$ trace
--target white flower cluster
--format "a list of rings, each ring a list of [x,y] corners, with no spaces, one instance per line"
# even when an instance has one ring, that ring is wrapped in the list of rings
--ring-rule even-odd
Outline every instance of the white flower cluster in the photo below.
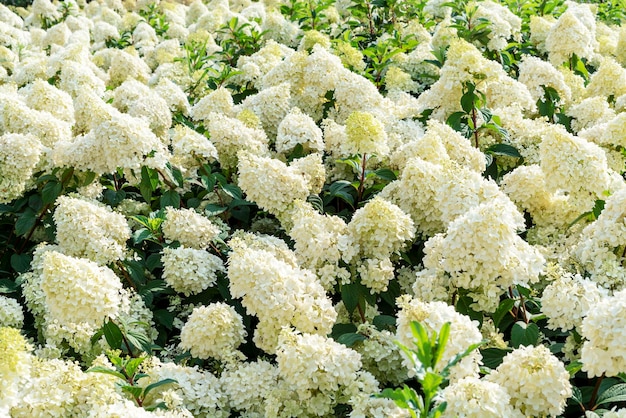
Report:
[[[341,252],[339,248],[339,239],[348,232],[346,222],[337,216],[319,214],[308,202],[297,200],[294,204],[294,209],[289,213],[291,228],[288,235],[295,241],[294,252],[301,266],[316,272],[324,288],[328,289],[332,288],[338,277],[346,277],[349,273],[337,265],[341,258]]]
[[[452,113],[460,110],[460,100],[463,93],[463,83],[468,82],[474,83],[477,89],[485,93],[488,107],[497,108],[511,106],[527,110],[534,109],[535,103],[525,85],[509,77],[498,63],[486,59],[476,47],[458,37],[450,41],[445,63],[441,69],[439,80],[434,83],[431,88],[418,97],[419,110],[434,109],[431,117],[443,121]]]
[[[313,272],[301,268],[296,264],[294,254],[290,254],[290,259],[285,258],[270,245],[260,243],[261,249],[248,245],[243,238],[234,238],[229,242],[232,249],[229,259],[228,276],[230,280],[230,290],[233,297],[242,298],[242,303],[250,315],[256,315],[260,321],[255,332],[254,341],[258,347],[270,353],[275,352],[279,334],[282,327],[291,325],[301,332],[325,335],[329,334],[335,321],[337,314],[320,283]]]
[[[23,325],[24,320],[24,316],[21,305],[19,303],[16,299],[11,298],[0,295],[0,327],[11,327],[21,329]]]
[[[569,103],[571,99],[572,94],[571,90],[565,81],[563,74],[548,62],[544,61],[537,57],[531,56],[525,56],[519,64],[519,76],[518,81],[526,85],[534,100],[536,101],[544,98],[544,91],[543,87],[552,87],[559,95],[561,103]]]
[[[381,383],[389,383],[396,386],[407,380],[408,376],[407,371],[403,365],[403,357],[398,346],[394,342],[396,336],[389,331],[385,330],[381,331],[369,323],[365,323],[358,326],[358,333],[367,337],[365,340],[357,344],[353,347],[361,356],[363,364],[363,369],[369,372]]]
[[[230,414],[227,398],[222,389],[218,378],[208,371],[200,370],[197,366],[191,367],[179,365],[172,363],[163,363],[156,357],[150,358],[151,367],[145,371],[150,376],[146,380],[146,384],[155,383],[164,379],[173,379],[177,382],[175,386],[161,386],[169,391],[173,391],[193,417],[210,418],[228,418]],[[155,390],[151,396],[163,396],[163,390]]]
[[[569,374],[565,369],[565,365],[544,346],[539,346],[523,346],[506,355],[502,363],[492,373],[484,378],[489,382],[496,383],[505,389],[510,397],[510,404],[517,410],[521,411],[524,416],[557,416],[563,412],[567,400],[572,394],[572,388],[569,379]]]
[[[280,123],[278,127],[275,145],[277,152],[286,154],[293,150],[296,146],[300,144],[306,152],[324,151],[324,145],[322,131],[315,123],[313,119],[296,107],[291,110]]]
[[[380,193],[381,197],[399,206],[402,210],[410,215],[417,229],[422,235],[431,236],[444,231],[449,223],[460,215],[464,214],[471,208],[482,203],[486,203],[502,194],[495,182],[486,180],[477,172],[464,167],[460,167],[451,161],[447,161],[443,164],[437,164],[418,158],[411,158],[402,171],[399,179],[391,183]],[[406,193],[410,190],[420,190],[420,193]]]
[[[306,157],[295,160],[288,166],[278,159],[262,157],[241,151],[238,155],[239,160],[238,169],[239,173],[238,182],[239,186],[246,194],[247,198],[269,212],[278,216],[288,210],[295,200],[305,200],[311,194],[315,194],[319,192],[325,178],[325,170],[319,154],[312,154]]]
[[[545,48],[549,55],[550,62],[555,66],[559,66],[566,62],[575,54],[580,58],[585,58],[589,59],[593,58],[597,42],[595,37],[596,27],[595,18],[588,5],[577,4],[568,0],[568,10],[560,16],[556,22],[549,28],[545,40]]]
[[[446,287],[467,289],[477,308],[491,313],[497,308],[500,296],[506,292],[510,286],[518,284],[526,285],[537,282],[542,271],[545,261],[541,254],[517,235],[517,231],[524,228],[524,219],[512,202],[504,195],[490,202],[481,204],[472,208],[464,215],[460,216],[450,223],[446,232],[433,237],[426,242],[423,261],[425,269],[418,274],[418,279],[413,288],[416,295],[428,295],[429,290],[423,281],[433,280]]]
[[[624,257],[623,253],[626,246],[626,218],[623,207],[626,202],[626,189],[622,189],[607,198],[604,209],[596,221],[586,227],[582,232],[579,242],[574,251],[576,256],[585,268],[590,273],[593,280],[604,287],[622,289],[626,284],[626,270],[623,265]]]
[[[489,41],[487,44],[487,49],[501,51],[506,47],[510,39],[521,40],[521,30],[522,20],[510,11],[507,7],[489,0],[476,2],[469,3],[468,7],[473,7],[476,9],[472,16],[474,20],[483,19],[489,22],[488,27],[489,31],[488,35]]]
[[[285,328],[280,335],[277,348],[276,359],[280,376],[288,384],[296,398],[295,402],[303,402],[304,416],[314,414],[319,415],[330,414],[338,400],[359,394],[358,383],[360,379],[361,359],[359,354],[353,350],[324,336],[295,332]]]
[[[442,302],[424,302],[418,299],[405,295],[398,300],[399,311],[397,318],[397,339],[405,346],[412,346],[413,336],[410,325],[413,320],[422,324],[430,334],[440,331],[445,322],[450,322],[450,336],[438,367],[440,372],[456,355],[465,351],[470,345],[480,342],[482,338],[477,322],[470,320],[470,318],[455,311],[454,307]],[[482,357],[478,351],[474,351],[451,368],[451,383],[468,376],[477,376],[479,363]],[[409,370],[409,375],[413,375],[412,365],[406,357],[403,362]]]
[[[510,403],[510,397],[506,390],[498,384],[491,382],[473,376],[469,376],[453,383],[444,389],[441,395],[443,399],[447,404],[446,409],[442,415],[443,418],[455,418],[459,417],[470,418],[522,418],[524,415],[512,407]]]
[[[21,196],[28,186],[28,183],[35,169],[39,163],[43,148],[41,143],[35,136],[20,134],[5,134],[0,137],[0,148],[2,151],[0,154],[0,203],[8,203]]]
[[[162,230],[165,238],[168,242],[177,241],[183,246],[196,249],[204,249],[208,247],[215,238],[219,235],[221,231],[219,227],[212,223],[209,219],[192,209],[176,209],[171,207],[167,207],[166,212],[166,218],[162,225]]]
[[[542,313],[546,314],[548,321],[548,328],[553,329],[559,329],[566,331],[575,328],[579,331],[583,320],[589,312],[596,308],[597,304],[608,294],[603,288],[599,288],[593,281],[583,278],[579,275],[574,275],[570,273],[564,273],[544,289],[541,298]]]
[[[76,257],[87,258],[101,265],[105,265],[125,257],[126,251],[126,241],[130,238],[131,232],[127,222],[124,216],[114,212],[108,207],[96,201],[88,200],[65,196],[60,196],[57,200],[57,207],[54,214],[54,219],[56,227],[56,238],[61,252]]]
[[[195,307],[181,331],[181,347],[190,351],[193,356],[201,359],[214,358],[220,360],[228,360],[235,355],[236,348],[244,341],[247,334],[244,327],[241,316],[230,306],[224,303],[213,303],[207,306]]]
[[[216,161],[218,158],[217,148],[204,136],[184,125],[178,125],[170,131],[172,148],[173,152],[170,161],[173,165],[186,170],[194,171],[205,163]]]
[[[609,190],[611,181],[605,154],[600,147],[581,138],[568,133],[563,129],[555,127],[550,134],[544,135],[540,146],[541,160],[541,168],[545,175],[546,187],[553,192],[562,191],[568,193],[570,200],[582,213],[592,209],[596,199],[601,199],[605,191]]]
[[[613,376],[626,371],[626,357],[625,348],[622,342],[623,331],[626,323],[626,291],[620,291],[609,297],[605,297],[594,305],[582,322],[581,335],[586,339],[581,350],[581,360],[583,364],[583,368],[591,377],[604,375]]]
[[[217,280],[217,272],[225,272],[224,264],[220,258],[203,250],[188,248],[182,246],[177,248],[165,247],[162,252],[161,262],[163,263],[163,278],[169,286],[177,292],[183,293],[187,296],[198,293],[212,286]]]

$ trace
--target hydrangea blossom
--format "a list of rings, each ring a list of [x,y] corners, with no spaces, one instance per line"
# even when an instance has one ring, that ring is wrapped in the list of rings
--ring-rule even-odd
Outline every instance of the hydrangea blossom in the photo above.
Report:
[[[60,250],[70,256],[87,258],[101,265],[124,258],[126,251],[126,241],[130,238],[131,232],[127,222],[124,216],[114,212],[106,206],[98,202],[65,196],[60,196],[57,200],[57,207],[54,214],[54,219],[56,226],[56,237]]]
[[[169,241],[177,241],[182,245],[186,247],[198,249],[204,249],[208,247],[215,238],[219,235],[221,231],[219,227],[212,223],[209,219],[192,209],[178,209],[167,206],[166,213],[166,218],[162,225],[162,229],[165,239]]]
[[[397,302],[400,309],[397,318],[397,329],[396,334],[398,341],[407,346],[412,346],[413,336],[410,325],[413,320],[422,324],[429,333],[438,332],[446,322],[450,322],[450,335],[444,352],[438,366],[440,370],[458,354],[464,352],[468,346],[479,342],[483,339],[476,322],[467,317],[455,311],[454,307],[442,302],[425,302],[407,295],[399,298]],[[473,351],[470,355],[464,358],[451,369],[451,381],[452,383],[464,377],[477,375],[479,363],[482,357],[478,351]],[[409,370],[409,376],[414,374],[411,363],[405,357],[404,364]]]
[[[163,278],[168,285],[176,291],[184,294],[187,296],[198,293],[215,284],[218,272],[225,272],[224,264],[220,258],[201,249],[187,248],[183,246],[176,248],[167,247],[163,249],[161,260],[163,264]]]
[[[84,259],[71,257],[55,251],[48,251],[43,256],[41,288],[45,296],[46,310],[52,319],[56,319],[65,324],[78,323],[85,323],[97,330],[107,318],[116,318],[119,314],[122,301],[121,295],[122,283],[112,270],[106,267],[102,267],[91,261]]]
[[[297,108],[292,108],[278,126],[277,135],[275,143],[276,151],[286,154],[293,150],[299,143],[306,152],[314,151],[323,151],[324,145],[321,129],[317,126],[312,118]]]
[[[242,317],[230,306],[224,303],[213,303],[206,306],[201,306],[194,309],[181,331],[181,347],[190,350],[192,356],[203,359],[212,358],[220,360],[228,360],[237,356],[236,349],[245,339],[247,333],[244,327]]]
[[[547,347],[541,346],[523,346],[506,355],[501,365],[488,375],[485,380],[499,385],[504,388],[510,397],[510,403],[515,409],[520,411],[526,416],[557,416],[563,412],[567,400],[572,394],[572,387],[569,381],[569,374],[565,369],[564,364],[549,351]]]
[[[279,334],[282,327],[290,325],[303,332],[326,335],[330,332],[337,315],[323,288],[313,273],[298,267],[292,254],[289,258],[277,257],[271,247],[264,245],[257,249],[247,244],[245,239],[235,238],[229,242],[232,249],[229,259],[228,276],[230,280],[230,289],[232,296],[242,298],[242,303],[250,315],[255,315],[261,320],[254,337],[254,343],[260,348],[270,353],[275,352]],[[251,245],[259,247],[259,243]]]
[[[491,312],[497,308],[500,296],[511,286],[518,284],[526,285],[537,282],[544,266],[545,260],[541,254],[518,236],[516,232],[524,226],[524,219],[510,200],[503,196],[488,203],[484,203],[472,208],[464,215],[460,216],[450,223],[446,232],[433,237],[426,242],[423,261],[425,270],[418,275],[427,279],[432,274],[451,287],[467,289],[479,309]],[[419,295],[420,282],[419,277],[413,290]]]
[[[443,391],[441,396],[447,404],[446,409],[442,415],[443,418],[455,418],[459,417],[470,418],[499,418],[503,417],[512,418],[521,418],[525,415],[514,409],[510,404],[510,397],[504,388],[497,384],[472,376],[468,376],[446,387]]]
[[[43,146],[35,136],[19,134],[5,134],[0,137],[0,203],[8,203],[21,196],[27,187],[27,184],[39,163],[43,150]]]
[[[0,295],[0,327],[11,327],[21,329],[23,325],[24,319],[24,315],[20,303],[15,299],[3,296]]]

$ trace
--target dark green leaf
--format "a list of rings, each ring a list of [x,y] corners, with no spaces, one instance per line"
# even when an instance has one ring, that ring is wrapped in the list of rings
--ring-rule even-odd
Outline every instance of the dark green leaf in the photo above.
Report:
[[[622,402],[626,402],[626,383],[620,383],[610,387],[603,392],[599,395],[597,400],[596,405],[600,405],[612,403]]]
[[[158,175],[157,171],[149,167],[143,166],[141,170],[141,181],[139,186],[140,192],[143,198],[147,203],[151,203],[153,193],[156,189],[159,183]]]
[[[205,208],[205,214],[208,216],[215,216],[228,210],[228,207],[214,204],[208,204]]]
[[[154,317],[157,322],[162,325],[169,330],[173,330],[173,322],[175,318],[174,314],[164,309],[160,309],[155,311],[154,312]]]
[[[515,300],[511,299],[506,299],[501,301],[498,307],[492,316],[493,321],[495,326],[498,327],[504,316],[508,314],[511,310],[515,304]]]
[[[159,253],[154,253],[149,255],[146,260],[146,267],[149,271],[153,271],[155,268],[159,268],[162,267],[161,258],[161,254]]]
[[[121,379],[125,381],[126,381],[126,377],[121,373],[117,371],[107,368],[100,366],[95,366],[90,368],[85,372],[93,372],[107,374],[112,375]]]
[[[37,215],[31,208],[27,208],[19,215],[15,224],[15,234],[18,236],[24,236],[29,233],[30,230],[36,226]]]
[[[153,237],[152,232],[145,228],[141,228],[133,233],[132,237],[134,245],[135,244],[136,245],[142,242],[147,239]]]
[[[463,296],[458,299],[456,306],[456,310],[460,313],[465,315],[469,317],[473,320],[475,320],[482,324],[483,318],[483,314],[474,310],[471,306],[473,300],[468,296]]]
[[[357,342],[366,340],[366,337],[364,335],[356,333],[346,333],[338,337],[336,341],[347,346],[347,347],[351,347]]]
[[[142,395],[143,389],[142,387],[126,385],[122,386],[122,391],[130,394],[136,399],[140,399]]]
[[[123,335],[121,330],[117,324],[111,321],[109,321],[103,325],[102,330],[108,345],[113,349],[117,349],[121,348],[122,343],[123,339]]]
[[[333,339],[337,340],[338,337],[344,334],[351,333],[356,333],[357,329],[356,325],[350,323],[348,324],[335,324],[332,329],[332,331],[330,335]]]
[[[0,279],[0,293],[3,294],[9,294],[13,293],[17,290],[19,286],[14,282],[12,280],[6,279]]]
[[[174,190],[168,190],[164,192],[160,198],[160,208],[170,207],[179,208],[181,200],[180,195]]]
[[[46,183],[42,189],[42,200],[44,204],[49,204],[54,202],[61,193],[63,189],[62,185],[59,181],[55,180],[54,181],[50,181]]]
[[[167,378],[151,384],[147,386],[146,387],[143,392],[143,395],[146,396],[154,389],[155,389],[161,386],[174,383],[178,383],[175,379]]]
[[[466,125],[466,120],[465,122],[466,114],[463,112],[454,112],[447,118],[446,123],[448,125],[456,131],[463,133],[465,130],[464,125]]]
[[[397,179],[396,175],[392,170],[383,168],[384,169],[379,169],[374,171],[375,175],[379,177],[384,180],[393,181]]]
[[[114,190],[107,189],[103,194],[104,201],[111,206],[115,206],[119,204],[120,202],[126,198],[126,192],[123,190],[114,191]]]
[[[240,188],[235,185],[231,184],[224,184],[223,186],[222,184],[222,189],[226,194],[234,199],[238,199],[243,200],[243,194]]]
[[[373,318],[372,323],[374,326],[380,330],[388,330],[391,328],[396,326],[396,319],[394,316],[386,315],[378,315]]]
[[[24,273],[30,269],[30,264],[32,260],[32,256],[28,254],[13,254],[10,259],[11,266],[16,272],[20,273]]]
[[[511,157],[521,158],[521,155],[516,148],[507,144],[499,143],[491,146],[485,151],[494,155],[510,156]]]
[[[491,369],[495,369],[502,363],[503,359],[508,353],[513,351],[509,349],[487,348],[486,349],[480,350],[483,358],[483,365]]]
[[[353,283],[348,284],[341,285],[341,297],[348,312],[351,313],[355,310],[359,302],[361,296],[361,292],[362,288],[359,284]]]
[[[127,340],[134,346],[138,348],[147,353],[152,353],[152,344],[150,340],[147,335],[143,332],[128,331],[126,335]]]
[[[578,387],[574,386],[572,386],[572,399],[580,405],[582,405],[584,404],[583,399],[583,395],[581,391]]]
[[[85,176],[82,182],[82,186],[84,187],[89,185],[93,182],[96,177],[96,173],[88,170],[88,171],[85,172]]]
[[[538,341],[539,334],[539,330],[538,326],[534,323],[526,323],[522,321],[517,321],[513,326],[511,332],[511,343],[512,347],[517,348],[523,346],[536,345]]]

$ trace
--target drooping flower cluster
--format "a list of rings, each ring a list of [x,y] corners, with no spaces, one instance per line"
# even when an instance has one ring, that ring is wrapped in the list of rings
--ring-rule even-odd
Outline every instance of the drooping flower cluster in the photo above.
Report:
[[[162,228],[165,239],[169,241],[177,241],[182,245],[190,248],[201,249],[207,248],[211,243],[220,233],[220,229],[207,218],[201,215],[192,209],[176,209],[169,206],[166,210],[166,218],[162,225]]]
[[[42,151],[42,146],[38,139],[32,135],[14,134],[5,134],[0,137],[0,149],[2,149],[2,153],[0,153],[0,203],[8,203],[21,195],[27,187],[27,184],[39,162]]]

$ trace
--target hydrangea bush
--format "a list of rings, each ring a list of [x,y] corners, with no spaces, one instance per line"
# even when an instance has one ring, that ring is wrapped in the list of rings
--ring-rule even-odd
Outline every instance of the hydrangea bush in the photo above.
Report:
[[[417,408],[381,395],[399,387],[429,400],[424,416],[465,417],[626,417],[626,180],[626,31],[621,25],[626,9],[621,0],[586,3],[570,1],[238,0],[34,0],[29,6],[20,0],[0,5],[0,416],[15,417],[410,417]],[[438,361],[418,367],[411,354],[417,321],[426,336],[447,329],[445,348],[432,345]]]

